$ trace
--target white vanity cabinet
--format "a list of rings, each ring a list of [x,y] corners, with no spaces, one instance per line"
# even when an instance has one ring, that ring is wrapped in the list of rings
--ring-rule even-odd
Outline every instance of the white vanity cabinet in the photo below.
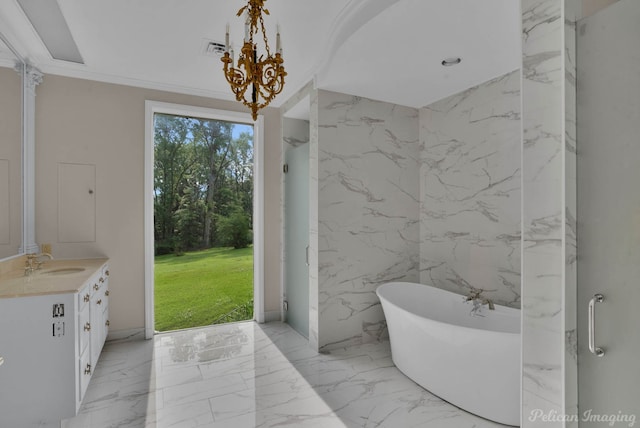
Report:
[[[108,316],[109,297],[108,282],[109,270],[106,264],[92,278],[78,295],[79,315],[79,325],[82,327],[78,329],[79,356],[78,375],[79,379],[78,398],[77,408],[79,408],[107,337],[109,321]]]
[[[84,276],[79,274],[55,276],[51,281],[77,281],[64,292],[54,292],[44,284],[46,274],[37,274],[31,279],[24,279],[25,287],[46,289],[44,292],[32,291],[23,295],[2,296],[2,281],[0,281],[0,354],[4,359],[4,363],[0,368],[0,427],[60,426],[60,420],[75,416],[81,405],[88,385],[97,363],[108,332],[109,278],[108,266],[105,260],[99,261],[92,260],[87,266]],[[43,285],[38,287],[37,281],[42,281]]]

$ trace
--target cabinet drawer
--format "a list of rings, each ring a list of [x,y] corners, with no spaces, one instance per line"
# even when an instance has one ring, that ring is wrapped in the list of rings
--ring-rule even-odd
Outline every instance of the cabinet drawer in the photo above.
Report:
[[[80,401],[82,401],[84,397],[87,388],[93,372],[93,368],[91,364],[91,353],[88,348],[81,356],[78,369],[79,369],[78,377],[79,379],[80,397]]]
[[[104,292],[103,323],[103,329],[104,327],[103,336],[103,342],[106,341],[108,334],[110,324],[109,317],[109,299],[110,291],[109,293],[108,282],[104,288]]]
[[[105,307],[102,318],[103,324],[103,345],[106,340],[108,335],[108,333],[110,324],[108,307]]]
[[[108,307],[108,292],[106,295],[105,290],[101,289],[92,296],[91,301],[92,310],[95,310],[101,313],[107,305]]]
[[[102,278],[103,277],[95,277],[97,278],[93,278],[91,282],[90,281],[91,291],[90,289],[91,296],[95,296],[98,292],[99,293],[102,287],[103,283],[98,280]]]
[[[84,352],[90,340],[91,333],[90,310],[90,305],[86,305],[80,312],[78,316],[78,323],[79,345],[80,355]]]
[[[109,267],[106,263],[102,268],[101,272],[101,276],[105,278],[106,281],[110,275]]]
[[[78,306],[79,310],[83,310],[84,306],[88,303],[89,303],[91,295],[91,289],[88,285],[79,292],[77,297],[78,299]]]
[[[105,283],[100,291],[100,295],[102,300],[102,304],[103,310],[109,307],[109,299],[110,293],[108,285],[108,283]]]

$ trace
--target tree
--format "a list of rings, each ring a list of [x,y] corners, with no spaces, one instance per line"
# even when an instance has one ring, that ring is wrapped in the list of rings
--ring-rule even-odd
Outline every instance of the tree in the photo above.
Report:
[[[179,208],[181,188],[185,178],[193,166],[195,159],[188,152],[188,139],[189,129],[186,123],[178,117],[165,115],[156,115],[154,119],[155,131],[154,139],[155,143],[154,150],[154,201],[156,242],[166,245],[173,245],[175,231],[176,227],[174,213]]]
[[[176,244],[174,248],[174,253],[179,254],[183,251],[196,249],[200,246],[201,240],[200,241],[205,208],[203,200],[198,194],[198,188],[186,188],[181,198],[179,208],[175,211],[176,225]]]
[[[250,221],[248,217],[241,207],[237,206],[231,213],[229,216],[220,218],[218,222],[218,231],[222,244],[226,246],[232,246],[237,249],[242,248],[246,248],[252,241],[252,236],[250,230]]]
[[[243,131],[236,140],[231,141],[233,149],[231,153],[232,157],[227,175],[233,178],[233,185],[235,193],[235,199],[242,209],[249,217],[251,221],[253,209],[252,205],[253,183],[253,135]]]
[[[250,239],[250,227],[252,220],[253,164],[253,136],[251,132],[243,132],[233,139],[234,124],[222,121],[156,114],[154,121],[155,128],[154,203],[157,252],[179,251],[201,248],[208,248],[214,245],[248,245],[238,240],[229,239],[230,230],[246,228],[248,232],[240,234]]]
[[[217,188],[221,185],[224,178],[223,174],[228,162],[228,157],[231,146],[233,124],[226,122],[201,119],[193,119],[192,130],[196,144],[201,147],[201,151],[204,161],[202,166],[205,168],[206,174],[205,207],[206,207],[205,214],[203,236],[203,242],[206,249],[211,246],[215,208],[214,201]]]

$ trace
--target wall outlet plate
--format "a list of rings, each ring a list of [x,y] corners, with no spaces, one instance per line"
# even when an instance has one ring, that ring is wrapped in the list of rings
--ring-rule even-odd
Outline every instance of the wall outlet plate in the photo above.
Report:
[[[65,335],[65,323],[62,321],[57,321],[52,324],[53,333],[53,337],[61,337]]]

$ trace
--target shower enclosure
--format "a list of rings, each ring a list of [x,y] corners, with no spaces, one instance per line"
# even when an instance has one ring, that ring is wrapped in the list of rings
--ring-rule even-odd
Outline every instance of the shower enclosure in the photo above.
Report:
[[[638,365],[640,350],[640,311],[638,307],[640,300],[640,73],[640,2],[636,0],[621,0],[577,23],[576,45],[577,77],[577,179],[578,227],[577,232],[578,254],[578,383],[580,427],[601,427],[611,423],[596,420],[603,417],[617,418],[614,426],[629,426],[630,418],[640,419],[640,372]]]

